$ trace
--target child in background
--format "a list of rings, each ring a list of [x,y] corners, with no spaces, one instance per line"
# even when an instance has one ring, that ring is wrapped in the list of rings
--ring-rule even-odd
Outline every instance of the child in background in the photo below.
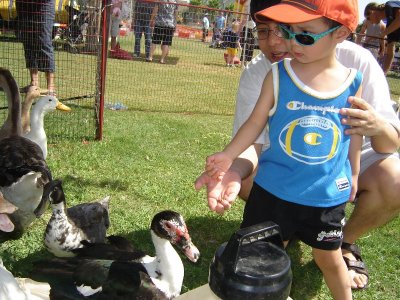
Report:
[[[240,24],[239,22],[235,20],[232,24],[231,28],[227,30],[224,34],[224,38],[223,38],[225,45],[227,49],[226,64],[229,67],[233,67],[235,60],[239,50],[241,49],[240,40]]]
[[[119,36],[120,32],[120,27],[123,16],[123,11],[124,5],[123,0],[112,0],[111,13],[111,23],[110,27],[111,43],[110,57],[113,58],[128,60],[133,60],[132,56],[126,51],[120,48],[120,44],[117,40]]]
[[[345,219],[345,206],[347,201],[353,201],[356,195],[362,142],[362,136],[358,135],[349,136],[344,134],[345,128],[339,110],[344,107],[349,107],[348,96],[360,97],[362,74],[356,70],[347,68],[336,60],[336,46],[347,38],[350,33],[357,27],[358,15],[356,0],[337,0],[333,1],[313,0],[282,0],[281,3],[256,13],[256,20],[261,23],[267,20],[274,20],[288,25],[280,25],[280,34],[286,40],[286,44],[293,59],[287,59],[272,65],[272,70],[266,76],[256,105],[251,115],[224,150],[208,157],[206,163],[206,170],[209,176],[222,180],[235,158],[253,143],[268,123],[269,128],[270,146],[262,155],[259,162],[258,171],[243,214],[242,228],[271,220],[280,226],[285,245],[295,236],[311,247],[314,260],[321,270],[328,287],[335,300],[352,300],[351,284],[346,265],[343,259],[340,247],[343,239],[342,229]]]

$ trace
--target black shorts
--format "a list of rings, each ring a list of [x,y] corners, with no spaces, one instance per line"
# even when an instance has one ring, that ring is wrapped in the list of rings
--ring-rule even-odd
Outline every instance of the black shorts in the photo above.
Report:
[[[152,43],[155,44],[168,45],[168,46],[172,45],[172,39],[174,34],[175,28],[174,28],[155,26],[154,29],[152,37]]]
[[[285,242],[296,236],[307,245],[317,249],[328,250],[337,250],[341,245],[343,237],[342,228],[344,224],[345,216],[345,203],[332,207],[316,207],[306,206],[282,200],[273,195],[254,183],[253,187],[245,206],[241,228],[257,224],[266,221],[272,221],[280,226],[282,237]]]

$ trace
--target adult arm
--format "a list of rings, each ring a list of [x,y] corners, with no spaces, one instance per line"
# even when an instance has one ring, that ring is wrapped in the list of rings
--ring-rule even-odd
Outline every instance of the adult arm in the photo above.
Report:
[[[369,104],[361,98],[355,97],[350,97],[349,101],[355,108],[342,108],[340,112],[343,115],[348,117],[342,119],[342,124],[352,126],[352,128],[346,130],[345,133],[350,135],[357,134],[366,136],[370,138],[372,148],[379,153],[395,153],[400,146],[400,136],[399,129],[389,122],[383,117]]]
[[[150,27],[154,27],[155,25],[155,18],[158,12],[158,4],[154,5],[152,13],[150,19]]]
[[[400,145],[400,122],[393,109],[387,81],[382,69],[369,51],[351,42],[345,41],[338,48],[337,54],[340,62],[347,67],[354,68],[363,73],[363,88],[361,97],[349,97],[349,101],[355,107],[351,108],[342,108],[340,112],[343,116],[342,123],[353,127],[346,130],[345,134],[358,134],[366,137],[363,147],[368,146],[367,144],[371,141],[371,146],[376,152],[383,153],[392,153],[396,151]]]
[[[383,37],[387,35],[388,35],[393,32],[400,28],[400,12],[398,11],[396,11],[396,16],[392,23],[388,26],[386,28],[383,32],[382,35]]]

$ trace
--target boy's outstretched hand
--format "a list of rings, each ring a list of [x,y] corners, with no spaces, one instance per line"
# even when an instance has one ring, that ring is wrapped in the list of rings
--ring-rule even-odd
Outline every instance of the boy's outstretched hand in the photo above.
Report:
[[[205,170],[208,176],[209,176],[214,179],[221,180],[222,180],[225,174],[229,169],[232,164],[233,160],[223,151],[214,154],[206,158],[206,163]]]
[[[207,195],[208,205],[210,210],[222,215],[225,211],[230,209],[232,205],[239,193],[241,186],[241,178],[237,172],[230,170],[228,170],[221,180],[214,179],[204,172],[196,179],[195,184],[195,188],[197,191],[206,186],[207,191]]]

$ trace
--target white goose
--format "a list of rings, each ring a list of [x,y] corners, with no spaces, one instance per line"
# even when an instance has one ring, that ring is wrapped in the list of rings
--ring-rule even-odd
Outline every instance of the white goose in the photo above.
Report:
[[[46,133],[44,129],[44,118],[46,114],[57,109],[62,111],[69,112],[71,109],[67,106],[63,104],[54,96],[46,95],[39,98],[36,103],[32,108],[30,116],[30,131],[22,135],[25,137],[39,145],[43,152],[44,159],[48,158],[47,157],[47,138]]]
[[[200,253],[192,242],[183,218],[179,213],[172,211],[162,211],[154,216],[151,225],[151,237],[155,248],[156,256],[152,257],[146,255],[134,261],[122,259],[120,251],[118,254],[119,260],[113,260],[86,258],[57,258],[35,262],[31,275],[34,280],[48,282],[51,287],[51,294],[60,296],[65,295],[80,297],[96,294],[101,299],[171,299],[176,297],[180,294],[184,276],[184,267],[180,257],[172,245],[177,246],[193,263],[199,259]],[[92,246],[88,245],[88,253]],[[133,253],[128,252],[127,258]]]
[[[43,152],[37,144],[21,136],[22,132],[21,119],[21,109],[20,96],[18,86],[10,72],[6,69],[0,68],[0,85],[6,93],[9,107],[11,106],[9,120],[8,137],[4,138],[0,141],[0,191],[5,199],[14,205],[19,208],[10,217],[15,226],[17,232],[23,232],[33,221],[37,217],[41,216],[46,208],[46,201],[42,197],[44,184],[51,179],[51,173],[43,157]]]

